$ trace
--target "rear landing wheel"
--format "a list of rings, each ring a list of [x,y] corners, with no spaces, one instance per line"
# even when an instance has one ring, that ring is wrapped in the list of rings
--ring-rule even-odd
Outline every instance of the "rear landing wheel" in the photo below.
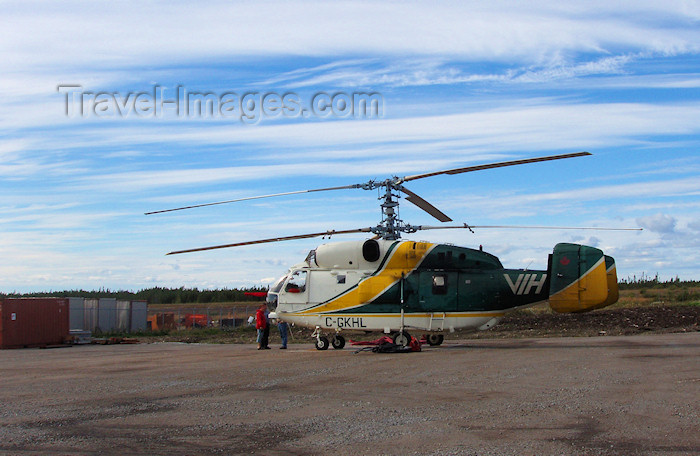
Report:
[[[339,335],[336,335],[332,338],[331,343],[334,349],[342,349],[345,345],[345,340],[343,336]]]
[[[393,340],[394,344],[402,346],[408,346],[410,344],[411,338],[410,334],[408,332],[404,331],[405,332],[401,332],[394,335]]]
[[[443,342],[444,338],[445,337],[441,334],[429,334],[427,337],[427,341],[430,346],[438,346]]]
[[[329,346],[329,342],[328,338],[324,336],[321,336],[316,339],[315,346],[317,350],[327,350]]]

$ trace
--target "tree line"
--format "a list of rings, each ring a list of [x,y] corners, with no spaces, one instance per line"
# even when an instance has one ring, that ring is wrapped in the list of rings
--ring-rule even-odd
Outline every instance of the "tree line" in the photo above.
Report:
[[[208,303],[217,302],[232,302],[261,301],[260,297],[246,295],[245,292],[267,292],[267,287],[254,287],[238,289],[203,289],[182,287],[178,288],[153,287],[134,292],[125,290],[115,291],[104,289],[88,291],[84,290],[71,290],[25,293],[0,293],[0,298],[35,297],[71,297],[94,298],[115,298],[119,300],[142,300],[154,304]]]
[[[70,290],[26,293],[0,293],[0,298],[31,297],[72,297],[95,298],[115,298],[119,300],[143,300],[153,304],[211,303],[222,302],[236,302],[261,301],[260,297],[246,295],[245,292],[267,292],[267,287],[258,287],[221,289],[175,288],[154,287],[140,290],[135,292],[122,290],[116,291],[105,289],[88,291],[84,290]],[[654,276],[643,275],[639,277],[633,276],[619,281],[619,289],[670,288],[700,287],[700,281],[690,280],[681,281],[678,277],[664,281],[659,280],[658,275]]]
[[[692,280],[681,280],[677,277],[665,281],[659,280],[658,273],[654,276],[649,276],[642,273],[641,277],[634,276],[619,280],[619,288],[623,290],[626,289],[638,289],[657,288],[661,289],[666,288],[688,288],[700,286],[700,281]]]

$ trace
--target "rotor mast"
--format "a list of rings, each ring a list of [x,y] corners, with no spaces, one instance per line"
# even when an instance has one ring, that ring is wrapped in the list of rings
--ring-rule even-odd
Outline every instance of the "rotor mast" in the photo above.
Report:
[[[383,202],[380,205],[382,209],[382,220],[379,225],[373,228],[371,231],[387,240],[396,240],[401,238],[401,232],[410,233],[416,232],[417,229],[399,218],[398,210],[401,187],[403,179],[396,176],[381,182],[371,182],[377,188],[384,188],[384,194],[377,198]]]

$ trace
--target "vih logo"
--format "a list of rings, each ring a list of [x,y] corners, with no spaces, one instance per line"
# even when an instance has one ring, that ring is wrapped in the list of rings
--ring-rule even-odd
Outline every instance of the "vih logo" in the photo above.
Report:
[[[535,286],[535,294],[539,294],[547,278],[547,274],[542,274],[538,281],[538,273],[534,273],[530,274],[519,274],[515,282],[513,282],[509,274],[503,274],[514,295],[530,294],[530,293]]]

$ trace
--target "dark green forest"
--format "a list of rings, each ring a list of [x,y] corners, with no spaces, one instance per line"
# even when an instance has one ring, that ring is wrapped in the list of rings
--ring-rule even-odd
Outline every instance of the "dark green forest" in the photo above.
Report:
[[[0,298],[31,297],[72,297],[95,298],[115,298],[121,300],[143,300],[153,304],[207,303],[216,302],[233,302],[260,301],[261,297],[249,296],[245,295],[246,292],[264,292],[268,290],[264,287],[255,287],[239,289],[229,289],[201,290],[197,288],[170,288],[154,287],[135,292],[129,291],[114,291],[107,289],[89,291],[83,290],[71,290],[25,293],[0,293]]]
[[[25,293],[0,293],[0,298],[31,297],[43,297],[50,296],[54,297],[115,298],[121,300],[143,300],[153,304],[207,303],[261,301],[259,297],[245,295],[246,292],[264,292],[268,289],[264,287],[255,287],[236,289],[204,289],[179,287],[181,288],[174,288],[153,287],[134,292],[121,290],[117,291],[106,289],[88,291],[84,290],[71,290]],[[700,287],[700,281],[682,281],[676,278],[665,281],[660,281],[657,276],[644,276],[639,277],[635,276],[619,281],[620,290],[654,289],[691,288]]]
[[[630,278],[620,280],[618,284],[620,289],[621,290],[645,289],[652,288],[662,289],[669,288],[690,288],[700,286],[700,281],[692,280],[680,280],[678,277],[664,281],[659,280],[658,274],[654,276],[643,275],[639,277],[634,276]]]

